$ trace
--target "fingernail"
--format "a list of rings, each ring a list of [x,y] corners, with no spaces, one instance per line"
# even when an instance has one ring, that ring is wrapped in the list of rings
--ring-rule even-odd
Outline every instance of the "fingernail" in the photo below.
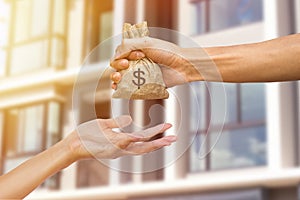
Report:
[[[178,139],[177,138],[176,136],[171,136],[173,137],[168,137],[168,141],[173,142],[174,142]]]
[[[143,58],[145,56],[144,53],[138,51],[137,54],[136,54],[138,58]]]
[[[172,127],[172,124],[168,123],[166,123],[166,125],[168,128]]]
[[[117,79],[118,75],[117,74],[113,74],[113,78],[112,76],[113,79]]]
[[[128,61],[127,60],[123,60],[120,62],[120,66],[121,64],[124,68],[125,67],[128,65]]]

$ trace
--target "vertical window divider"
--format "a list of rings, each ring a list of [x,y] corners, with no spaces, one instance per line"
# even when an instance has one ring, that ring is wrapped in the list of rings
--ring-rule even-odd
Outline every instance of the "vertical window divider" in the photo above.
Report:
[[[59,115],[59,134],[58,132],[59,136],[58,136],[59,138],[57,139],[61,140],[62,139],[64,135],[63,134],[63,120],[64,116],[63,118],[64,114],[64,105],[61,101],[59,104],[59,110],[60,108]]]
[[[12,47],[14,42],[15,32],[15,26],[12,24],[15,24],[16,20],[16,14],[15,16],[16,10],[16,1],[11,1],[11,9],[10,18],[9,29],[9,33],[10,33],[8,37],[7,54],[6,64],[5,75],[8,76],[11,74],[9,67],[11,66],[12,54]]]
[[[22,144],[19,146],[17,146],[17,152],[18,154],[22,152],[23,152],[25,145],[24,138],[25,140],[26,135],[25,131],[26,127],[26,121],[25,117],[26,119],[26,113],[27,115],[26,110],[27,112],[29,111],[25,109],[23,110],[18,110],[18,116],[21,116],[21,120],[18,120],[18,126],[17,124],[18,129],[18,133],[16,134],[20,137],[17,137],[18,142],[16,143],[18,144]],[[21,121],[21,125],[20,127],[20,123]]]
[[[54,2],[55,2],[54,0],[50,0],[49,2],[50,6],[49,11],[50,9],[49,13],[50,17],[49,15],[48,28],[48,35],[50,36],[48,39],[47,58],[47,67],[50,68],[51,66],[51,61],[52,49],[52,45],[53,29],[53,24],[54,8]]]
[[[5,120],[6,120],[7,116],[7,110],[3,110],[3,119],[2,123],[3,123],[1,141],[1,147],[0,168],[0,173],[3,174],[4,170],[4,162],[6,158],[6,142],[5,144],[6,137],[5,139],[6,135],[4,132],[5,132],[7,128],[7,124]]]
[[[43,105],[44,109],[43,116],[43,125],[42,125],[43,127],[41,141],[42,139],[41,144],[41,150],[45,150],[47,147],[47,135],[48,129],[47,131],[48,127],[48,108],[49,102],[44,102]]]
[[[207,110],[206,115],[205,135],[206,135],[206,144],[205,149],[206,147],[206,152],[209,152],[210,148],[210,139],[209,135],[208,130],[210,124],[211,116],[211,95],[209,91],[210,85],[211,84],[207,83],[206,94],[206,106]],[[211,165],[210,152],[207,156],[207,158],[205,160],[205,170],[209,171],[211,169]]]
[[[212,0],[204,0],[205,2],[205,32],[210,32],[210,1]]]
[[[64,52],[63,50],[64,57],[63,62],[61,68],[67,68],[67,64],[68,48],[68,38],[67,40],[69,29],[69,12],[70,4],[71,4],[69,0],[64,0],[65,2],[65,14],[64,18],[65,22],[64,39]]]
[[[28,34],[28,38],[25,39],[28,40],[30,38],[32,38],[32,31],[34,27],[33,25],[33,21],[32,16],[33,16],[34,4],[33,0],[30,0],[29,3],[29,16],[27,16],[29,20],[28,19],[29,23],[28,26],[30,27],[27,29],[28,33],[26,34]]]
[[[242,111],[241,106],[242,108],[241,95],[241,86],[240,84],[236,84],[236,89],[237,93],[236,97],[237,105],[236,104],[237,108],[237,123],[240,124],[242,123]]]

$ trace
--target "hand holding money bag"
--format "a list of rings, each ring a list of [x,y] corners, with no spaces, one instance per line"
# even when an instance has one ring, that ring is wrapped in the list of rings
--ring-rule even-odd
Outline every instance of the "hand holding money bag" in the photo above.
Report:
[[[160,67],[156,64],[149,58],[144,58],[137,60],[133,61],[129,61],[129,68],[125,70],[120,71],[122,78],[114,94],[113,93],[113,98],[136,99],[142,99],[146,100],[155,99],[165,99],[169,97],[169,95],[162,77],[162,73]],[[127,39],[141,37],[146,37],[149,35],[149,31],[147,27],[147,23],[143,21],[143,23],[132,25],[125,23],[123,29],[123,39]]]

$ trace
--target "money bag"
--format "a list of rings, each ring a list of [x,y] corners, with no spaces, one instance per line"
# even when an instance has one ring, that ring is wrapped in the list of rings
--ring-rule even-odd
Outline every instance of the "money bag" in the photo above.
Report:
[[[139,60],[133,61],[129,61],[129,68],[125,70],[120,71],[122,78],[117,87],[112,97],[114,98],[135,99],[141,99],[145,100],[156,99],[165,99],[169,97],[169,94],[164,83],[160,67],[149,58],[144,58]],[[146,22],[141,22],[143,23],[133,25],[125,23],[123,27],[123,39],[126,39],[140,37],[145,37],[149,35],[149,31]]]

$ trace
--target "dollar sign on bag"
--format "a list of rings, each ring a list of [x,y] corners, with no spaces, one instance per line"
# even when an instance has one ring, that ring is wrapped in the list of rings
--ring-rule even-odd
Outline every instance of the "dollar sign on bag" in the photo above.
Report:
[[[138,68],[138,70],[133,72],[134,77],[137,78],[137,82],[134,80],[132,80],[133,84],[137,85],[138,87],[139,90],[141,85],[142,86],[144,83],[145,85],[145,78],[141,77],[141,73],[143,75],[145,75],[145,72],[140,70],[140,68]]]

